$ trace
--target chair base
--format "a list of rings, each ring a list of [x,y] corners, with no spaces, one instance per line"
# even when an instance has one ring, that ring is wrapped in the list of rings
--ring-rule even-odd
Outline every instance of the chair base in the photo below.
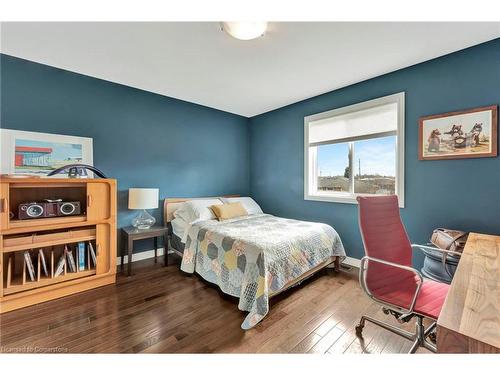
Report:
[[[423,347],[435,353],[437,350],[435,345],[426,340],[433,332],[437,322],[433,322],[426,330],[423,324],[423,316],[415,314],[417,319],[415,333],[407,332],[407,331],[379,320],[363,315],[360,320],[360,323],[356,327],[356,332],[357,336],[362,337],[362,332],[365,325],[365,320],[386,329],[413,342],[413,344],[408,353],[409,354],[415,353],[419,347]]]

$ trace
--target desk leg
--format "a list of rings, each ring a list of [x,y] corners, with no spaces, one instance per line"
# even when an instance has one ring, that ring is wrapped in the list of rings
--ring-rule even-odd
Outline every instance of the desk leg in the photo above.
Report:
[[[130,237],[128,240],[128,258],[127,271],[127,275],[130,276],[131,276],[132,255],[133,247],[133,241]]]
[[[158,237],[154,237],[154,262],[157,263],[157,257],[158,241]]]
[[[164,235],[164,262],[165,266],[168,266],[168,261],[169,243],[169,237],[168,235]]]

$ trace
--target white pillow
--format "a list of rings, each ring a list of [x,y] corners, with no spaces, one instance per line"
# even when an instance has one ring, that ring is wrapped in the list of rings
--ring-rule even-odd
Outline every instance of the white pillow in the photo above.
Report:
[[[198,221],[216,219],[216,217],[213,213],[209,207],[217,204],[221,204],[221,199],[201,199],[199,200],[194,200],[188,201],[182,204],[174,213],[174,217],[178,218],[182,218],[186,223],[192,224]]]
[[[221,199],[224,203],[228,203],[241,202],[241,203],[244,207],[248,213],[250,215],[255,214],[259,214],[263,213],[263,212],[261,208],[252,198],[248,197],[234,197],[230,198],[222,197]]]

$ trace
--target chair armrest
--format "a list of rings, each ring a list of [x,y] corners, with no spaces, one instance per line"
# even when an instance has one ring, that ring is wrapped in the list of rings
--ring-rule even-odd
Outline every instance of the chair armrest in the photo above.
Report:
[[[415,244],[411,244],[411,248],[414,249],[416,248],[421,250],[425,249],[426,250],[431,250],[454,255],[461,256],[462,254],[458,252],[449,250],[443,249],[433,246],[429,246],[430,244],[425,245]]]
[[[391,262],[368,256],[364,256],[361,260],[359,278],[360,284],[362,288],[371,298],[380,303],[390,306],[394,309],[398,310],[402,313],[412,313],[419,293],[423,282],[423,277],[419,271],[411,267],[402,265],[397,263]],[[374,262],[397,268],[411,272],[415,274],[419,278],[416,281],[416,289],[412,299],[411,306],[407,309],[401,306],[394,305],[385,301],[379,299],[372,294],[368,287],[366,283],[366,264],[369,262]]]

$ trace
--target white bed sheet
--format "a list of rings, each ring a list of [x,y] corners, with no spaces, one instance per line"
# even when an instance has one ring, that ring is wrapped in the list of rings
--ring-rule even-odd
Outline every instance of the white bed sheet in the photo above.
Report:
[[[186,221],[181,218],[176,218],[171,221],[171,222],[173,233],[180,238],[183,243],[185,243],[185,235],[189,226],[189,225]]]

